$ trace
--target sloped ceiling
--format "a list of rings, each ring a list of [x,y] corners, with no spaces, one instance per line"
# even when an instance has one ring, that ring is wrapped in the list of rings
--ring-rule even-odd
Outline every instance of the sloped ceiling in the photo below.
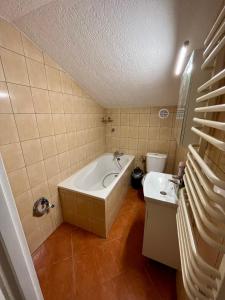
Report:
[[[13,23],[50,55],[94,98],[105,107],[124,106],[169,105],[178,103],[178,79],[174,77],[173,72],[176,55],[181,44],[188,38],[191,42],[191,48],[200,48],[207,32],[219,10],[222,0],[58,0],[54,1],[46,0],[0,0],[0,16]]]

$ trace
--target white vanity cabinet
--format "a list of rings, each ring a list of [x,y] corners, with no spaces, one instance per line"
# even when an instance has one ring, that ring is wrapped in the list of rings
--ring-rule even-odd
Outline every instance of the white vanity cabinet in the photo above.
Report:
[[[142,254],[147,257],[169,266],[176,269],[180,269],[180,258],[178,241],[176,220],[177,202],[176,193],[174,189],[173,183],[169,182],[168,179],[172,179],[172,175],[159,173],[163,175],[158,175],[154,172],[147,175],[144,184],[145,205],[146,209],[145,218],[144,237]],[[167,193],[163,196],[160,192]],[[159,183],[157,186],[157,179]]]

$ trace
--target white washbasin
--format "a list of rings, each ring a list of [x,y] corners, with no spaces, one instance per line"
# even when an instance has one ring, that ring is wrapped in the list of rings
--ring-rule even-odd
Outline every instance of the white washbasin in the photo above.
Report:
[[[177,205],[177,192],[176,194],[177,189],[174,183],[169,181],[169,179],[173,179],[171,174],[166,174],[158,172],[151,172],[146,175],[144,182],[144,188],[143,186],[145,200],[150,200],[165,203],[163,204]]]

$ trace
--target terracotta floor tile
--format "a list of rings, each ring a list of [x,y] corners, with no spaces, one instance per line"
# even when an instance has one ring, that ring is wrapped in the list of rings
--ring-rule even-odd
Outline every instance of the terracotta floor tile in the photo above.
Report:
[[[33,261],[36,269],[42,268],[52,264],[56,263],[72,256],[71,237],[71,233],[73,229],[73,226],[64,223],[35,251],[32,257],[33,257]]]
[[[81,254],[78,260],[74,262],[73,267],[74,267],[75,277],[75,282],[77,286],[78,290],[79,293],[83,293],[83,292],[92,288],[99,284],[100,284],[100,277],[99,277],[95,254],[93,253],[86,254]]]
[[[100,238],[93,234],[71,225],[64,224],[57,229],[43,244],[33,255],[33,259],[45,300],[138,300],[176,300],[175,281],[175,271],[163,265],[150,260],[142,256],[143,233],[145,213],[144,202],[136,190],[129,189],[126,198],[122,207],[107,239]]]
[[[152,281],[159,291],[160,294],[164,300],[172,300],[176,299],[176,270],[175,270],[155,261],[151,260],[147,260],[145,267],[149,277],[150,277]]]
[[[75,300],[75,293],[76,289],[73,271],[73,266],[71,258],[65,260],[47,267],[48,268],[43,268],[39,269],[37,273],[39,278],[45,300]]]

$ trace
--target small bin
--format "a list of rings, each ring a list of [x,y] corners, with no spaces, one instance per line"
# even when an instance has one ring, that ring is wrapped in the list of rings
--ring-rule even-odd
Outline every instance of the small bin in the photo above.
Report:
[[[138,189],[137,190],[142,188],[142,179],[144,175],[143,169],[142,171],[139,167],[138,167],[134,169],[131,175],[131,184],[134,189]]]

